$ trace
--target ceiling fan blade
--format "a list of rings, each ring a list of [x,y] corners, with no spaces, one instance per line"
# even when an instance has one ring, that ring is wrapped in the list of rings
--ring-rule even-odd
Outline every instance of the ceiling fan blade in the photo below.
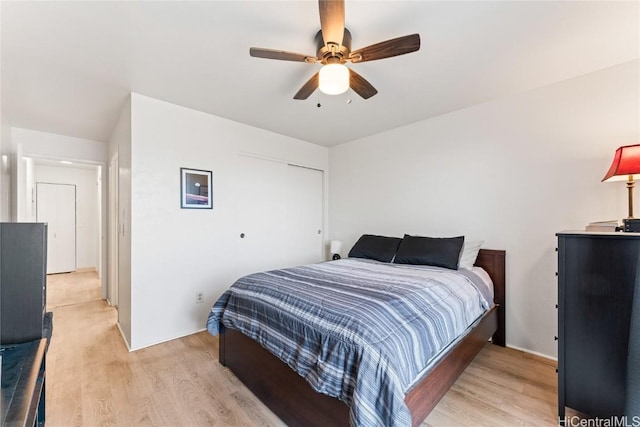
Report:
[[[250,56],[255,57],[270,59],[283,60],[289,61],[304,62],[317,62],[317,57],[302,54],[278,50],[250,47]]]
[[[316,72],[300,89],[295,95],[294,99],[298,100],[302,100],[306,99],[318,88],[319,80],[319,72]]]
[[[322,35],[326,46],[329,43],[334,43],[339,46],[342,44],[345,27],[345,17],[344,0],[319,0],[319,9]]]
[[[353,51],[350,55],[350,59],[353,63],[376,60],[405,54],[420,50],[420,37],[418,33],[410,35],[388,40]]]
[[[351,89],[363,98],[367,99],[373,96],[379,92],[365,79],[360,75],[353,70],[349,69],[350,73],[350,85]]]

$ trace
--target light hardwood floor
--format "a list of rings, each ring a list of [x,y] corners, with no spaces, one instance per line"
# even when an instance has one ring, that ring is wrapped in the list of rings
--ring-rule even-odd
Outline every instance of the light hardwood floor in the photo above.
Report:
[[[82,272],[47,275],[47,306],[48,310],[61,306],[78,304],[101,299],[101,284],[97,274],[94,270],[93,272]]]
[[[283,426],[282,422],[258,400],[225,368],[218,363],[218,339],[203,332],[134,352],[128,352],[116,325],[116,310],[99,298],[99,283],[94,273],[49,276],[49,291],[72,295],[71,303],[66,303],[63,297],[50,306],[54,313],[54,332],[47,359],[47,426]],[[422,426],[556,426],[556,363],[515,350],[501,348],[488,344],[453,386],[426,420]],[[79,289],[63,289],[75,285]],[[85,299],[76,297],[81,293]]]

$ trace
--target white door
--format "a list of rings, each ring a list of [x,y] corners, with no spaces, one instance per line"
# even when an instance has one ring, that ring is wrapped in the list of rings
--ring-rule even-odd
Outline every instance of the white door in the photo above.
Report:
[[[288,191],[286,220],[285,227],[288,234],[287,243],[288,265],[301,265],[319,262],[323,259],[323,172],[319,170],[296,166],[288,164],[287,173]]]
[[[261,271],[323,261],[323,252],[322,218],[323,212],[323,171],[288,165],[284,163],[245,156],[240,156],[240,165],[242,172],[239,182],[238,231],[240,275]]]
[[[75,185],[41,183],[37,183],[36,190],[36,217],[38,222],[48,223],[47,268],[47,274],[76,271],[76,190]]]
[[[238,228],[239,256],[241,260],[239,275],[285,267],[287,258],[286,252],[284,219],[286,214],[286,164],[251,157],[241,156],[240,163],[242,172],[239,179]]]

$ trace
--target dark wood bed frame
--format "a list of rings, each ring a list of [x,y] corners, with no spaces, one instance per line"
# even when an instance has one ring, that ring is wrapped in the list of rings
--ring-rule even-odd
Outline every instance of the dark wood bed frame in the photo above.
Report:
[[[349,425],[349,411],[347,406],[339,400],[314,391],[307,382],[287,365],[256,342],[237,331],[221,326],[219,352],[219,362],[226,366],[266,405],[287,424],[291,426],[316,426],[320,427]],[[505,251],[481,249],[475,265],[484,268],[493,280],[496,306],[487,312],[472,331],[448,351],[444,357],[415,385],[405,394],[405,401],[411,412],[413,426],[419,426],[464,370],[491,338],[493,343],[500,346],[505,346]]]

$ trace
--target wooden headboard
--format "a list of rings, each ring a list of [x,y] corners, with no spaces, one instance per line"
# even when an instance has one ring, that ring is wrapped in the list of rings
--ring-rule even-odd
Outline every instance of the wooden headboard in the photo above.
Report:
[[[490,276],[494,284],[494,301],[498,306],[498,328],[492,338],[493,343],[504,347],[506,345],[505,338],[505,310],[506,306],[505,293],[505,262],[506,252],[503,250],[480,249],[475,265],[484,269]]]

